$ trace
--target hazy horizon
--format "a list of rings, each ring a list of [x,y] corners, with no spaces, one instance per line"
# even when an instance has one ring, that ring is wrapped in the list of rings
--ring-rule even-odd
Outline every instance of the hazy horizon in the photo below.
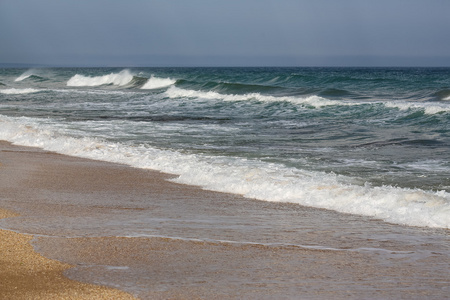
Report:
[[[81,66],[118,67],[260,66],[399,67],[450,67],[450,40],[446,38],[450,24],[450,1],[395,0],[365,1],[352,0],[336,1],[327,0],[309,1],[259,1],[255,0],[218,2],[197,0],[187,1],[145,1],[133,0],[125,2],[110,0],[85,1],[27,0],[20,1],[2,0],[0,4],[0,63],[59,67]]]

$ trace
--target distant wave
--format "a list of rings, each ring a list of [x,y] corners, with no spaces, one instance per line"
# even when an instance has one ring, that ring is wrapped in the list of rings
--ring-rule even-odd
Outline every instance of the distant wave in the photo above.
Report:
[[[48,79],[38,74],[38,71],[36,70],[30,69],[32,70],[29,70],[20,75],[19,77],[14,80],[17,82],[19,82],[24,80],[28,78],[33,79],[40,80],[44,80]]]
[[[439,100],[449,101],[450,99],[450,89],[442,89],[434,94],[435,97]]]
[[[84,86],[96,86],[109,85],[124,86],[128,84],[132,81],[134,77],[129,70],[124,70],[118,73],[112,73],[107,75],[90,77],[78,74],[75,75],[67,81],[67,86],[79,87]]]
[[[344,74],[347,72],[315,73],[308,72],[306,73],[293,73],[284,80],[287,82],[291,81],[294,82],[314,82],[319,85],[328,85],[343,84],[347,85],[374,84],[393,84],[397,83],[402,82],[401,78],[391,77],[392,78],[387,77],[385,73],[381,72],[380,74],[370,74],[373,76],[365,76],[362,73],[358,74]]]
[[[446,112],[450,112],[450,106],[448,103],[438,102],[417,102],[395,101],[390,101],[385,103],[384,103],[386,107],[391,108],[397,108],[401,110],[407,110],[412,109],[421,110],[426,114],[431,114],[429,115]]]
[[[214,85],[212,89],[219,92],[234,93],[243,94],[241,93],[263,92],[270,92],[275,91],[280,89],[281,88],[277,87],[265,85],[247,84],[237,83],[219,82],[219,83],[214,82],[209,83],[213,85]]]
[[[273,92],[283,90],[283,88],[275,86],[267,85],[254,84],[250,84],[231,82],[220,82],[214,81],[200,82],[182,79],[177,81],[177,86],[184,88],[184,87],[189,88],[207,90],[213,91],[221,93],[232,94],[240,94],[251,93],[260,92],[258,93]]]
[[[34,93],[42,91],[43,90],[38,89],[28,88],[21,89],[11,88],[10,89],[6,89],[0,90],[0,93],[3,94],[15,95],[16,94],[27,94]]]
[[[327,88],[320,92],[319,95],[324,96],[336,97],[349,96],[353,95],[354,94],[347,90],[332,88]]]
[[[443,144],[443,143],[437,140],[429,139],[416,139],[398,138],[394,138],[396,139],[391,139],[366,143],[365,143],[353,146],[356,148],[379,148],[387,146],[400,145],[413,145],[434,146],[439,146]],[[414,168],[418,169],[420,167],[417,167],[418,164],[416,163],[416,167]],[[448,171],[447,167],[444,171]],[[423,163],[422,166],[424,165]]]
[[[21,81],[33,75],[33,70],[29,70],[27,71],[22,74],[17,78],[15,80],[16,82]]]
[[[177,81],[169,78],[161,78],[153,76],[149,78],[137,76],[133,75],[129,70],[124,70],[118,73],[112,73],[107,75],[91,77],[77,74],[68,80],[67,86],[78,87],[86,86],[91,87],[107,85],[112,85],[124,87],[131,87],[145,89],[157,89],[169,86],[175,84]]]
[[[334,101],[323,98],[319,96],[295,97],[287,96],[278,97],[267,95],[263,95],[259,93],[249,93],[240,95],[238,94],[223,94],[212,91],[205,92],[205,91],[188,90],[179,88],[172,86],[166,91],[166,95],[170,98],[190,98],[213,99],[221,100],[226,101],[237,101],[254,100],[264,102],[278,102],[283,101],[290,102],[296,104],[311,106],[318,108],[323,106],[338,105],[343,102]]]
[[[380,101],[366,102],[354,101],[332,100],[317,95],[303,96],[279,96],[263,95],[259,93],[235,94],[223,94],[213,91],[200,91],[183,89],[173,86],[166,91],[166,95],[170,98],[188,98],[213,99],[227,101],[245,101],[252,100],[264,102],[289,102],[297,105],[310,106],[315,108],[319,108],[327,106],[352,106],[381,104],[388,108],[396,108],[402,110],[408,110],[410,109],[423,111],[426,114],[435,114],[445,112],[450,112],[450,106],[448,103],[436,102],[422,102],[392,101]]]
[[[170,86],[176,83],[176,80],[175,80],[168,78],[162,78],[151,76],[147,81],[141,88],[142,89],[157,89],[165,87]]]

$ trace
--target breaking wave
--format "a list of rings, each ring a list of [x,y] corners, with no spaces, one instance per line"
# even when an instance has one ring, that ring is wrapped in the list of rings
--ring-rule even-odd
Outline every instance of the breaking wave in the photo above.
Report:
[[[252,100],[264,102],[275,102],[286,101],[291,103],[304,105],[316,107],[328,106],[333,105],[338,105],[344,102],[328,100],[319,96],[295,97],[286,96],[284,97],[279,97],[267,95],[263,95],[259,93],[237,94],[223,94],[212,91],[202,91],[190,90],[182,89],[177,87],[171,86],[166,92],[167,97],[172,98],[190,98],[211,99],[227,101],[239,101]]]
[[[450,89],[442,89],[435,93],[434,96],[439,100],[449,101],[450,99]]]
[[[0,90],[0,93],[3,94],[12,95],[23,94],[27,94],[34,93],[42,91],[43,90],[38,89],[28,88],[21,89],[11,88],[10,89],[6,89]]]
[[[91,76],[86,76],[78,74],[75,75],[67,81],[67,86],[78,87],[87,86],[91,87],[96,86],[109,85],[124,86],[128,84],[132,81],[134,77],[129,70],[124,70],[118,73],[112,73],[107,75],[90,77]]]
[[[29,78],[30,79],[34,79],[39,81],[43,81],[48,79],[44,77],[39,74],[39,71],[31,69],[25,72],[15,79],[15,82],[19,82]]]
[[[151,76],[147,81],[141,88],[142,89],[157,89],[167,87],[172,85],[176,83],[176,80],[175,80],[168,78],[161,78],[153,76]]]
[[[381,104],[388,108],[396,108],[402,110],[408,110],[410,109],[423,111],[426,114],[435,114],[445,112],[450,112],[450,106],[448,103],[436,102],[423,102],[393,101],[379,101],[363,102],[351,100],[331,100],[317,95],[303,96],[277,96],[265,95],[258,93],[236,94],[223,94],[213,91],[202,91],[183,89],[173,86],[171,86],[166,92],[166,96],[170,98],[188,98],[211,99],[227,101],[239,101],[252,100],[264,102],[289,102],[297,105],[308,106],[318,108],[329,106],[354,106],[376,104]]]
[[[450,194],[444,191],[437,192],[388,186],[374,187],[368,184],[362,186],[354,184],[351,179],[344,176],[316,171],[309,171],[290,168],[279,164],[239,158],[182,153],[172,150],[163,150],[147,146],[131,146],[119,143],[107,142],[88,137],[76,138],[65,135],[50,124],[42,125],[38,119],[5,117],[0,115],[0,138],[20,145],[40,147],[47,150],[69,155],[121,163],[140,168],[149,168],[178,175],[177,182],[201,186],[206,189],[237,194],[250,198],[274,202],[286,202],[372,217],[394,223],[416,226],[450,228]]]
[[[390,102],[385,102],[384,105],[389,108],[397,108],[401,110],[409,110],[411,109],[423,111],[426,115],[427,114],[431,115],[445,112],[450,112],[450,106],[448,103],[430,102],[418,102],[396,101],[388,101]]]
[[[34,75],[34,70],[29,70],[25,72],[15,79],[16,82],[21,81],[25,79],[30,77],[30,76]]]
[[[77,74],[68,80],[67,86],[78,87],[93,87],[98,86],[111,85],[123,87],[138,87],[142,89],[157,89],[170,86],[176,83],[176,80],[168,78],[161,78],[153,76],[149,78],[137,76],[133,75],[129,70],[124,70],[118,73],[112,73],[107,75],[91,77]]]

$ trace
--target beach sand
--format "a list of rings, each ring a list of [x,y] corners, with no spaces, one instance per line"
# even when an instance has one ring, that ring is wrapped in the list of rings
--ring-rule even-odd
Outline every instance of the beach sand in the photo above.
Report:
[[[135,169],[120,165],[60,155],[33,148],[19,147],[0,142],[0,207],[20,214],[14,217],[4,210],[0,211],[6,219],[0,220],[0,228],[26,233],[34,236],[1,230],[1,297],[41,299],[72,297],[68,293],[91,299],[123,299],[109,294],[118,291],[76,282],[65,278],[119,288],[143,299],[362,299],[447,299],[450,292],[449,249],[448,231],[399,226],[365,218],[287,204],[268,203],[227,194],[205,191],[197,187],[178,184],[166,180],[174,176],[149,170]],[[30,242],[41,255],[64,263],[48,260],[33,251]],[[34,260],[42,260],[41,267],[34,267]],[[34,281],[47,279],[38,286]],[[13,250],[20,245],[22,250]]]
[[[36,253],[30,244],[32,236],[4,230],[0,230],[0,298],[3,299],[134,299],[131,295],[115,289],[83,283],[67,279],[62,273],[73,266],[48,259]],[[0,208],[0,218],[14,217],[18,215]]]

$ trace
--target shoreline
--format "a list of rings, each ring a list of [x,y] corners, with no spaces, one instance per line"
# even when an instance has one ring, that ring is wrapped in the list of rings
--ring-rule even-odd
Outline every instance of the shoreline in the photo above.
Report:
[[[75,266],[46,258],[34,251],[31,243],[33,236],[0,229],[0,294],[2,298],[7,299],[131,299],[137,299],[127,293],[116,289],[71,280],[64,276],[64,272]],[[15,217],[18,215],[10,211],[0,208],[0,219]]]
[[[59,261],[75,267],[63,271],[65,276],[78,282],[87,282],[102,286],[111,286],[130,293],[142,299],[231,298],[269,299],[274,298],[347,299],[376,298],[443,299],[450,289],[450,266],[448,262],[448,230],[406,227],[365,218],[291,204],[263,202],[229,194],[206,191],[200,188],[167,181],[171,175],[151,170],[136,169],[122,165],[61,155],[34,148],[16,146],[0,141],[0,208],[18,212],[18,217],[0,220],[0,227],[34,235],[33,242],[29,234],[26,244],[45,257]],[[304,245],[308,247],[283,246],[283,244]]]

